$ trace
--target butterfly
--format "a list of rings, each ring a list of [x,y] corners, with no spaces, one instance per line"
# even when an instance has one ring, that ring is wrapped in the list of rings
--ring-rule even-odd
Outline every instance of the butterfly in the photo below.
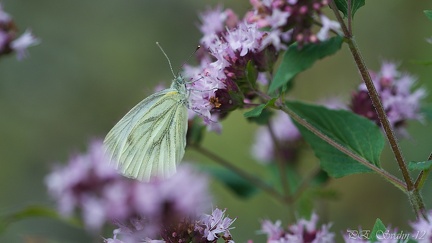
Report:
[[[114,166],[118,170],[127,177],[145,181],[149,181],[152,177],[167,178],[175,173],[177,165],[182,159],[185,153],[187,128],[188,124],[188,92],[184,78],[179,75],[176,76],[172,70],[171,64],[167,56],[158,43],[157,43],[168,60],[174,79],[171,84],[170,88],[154,93],[143,100],[130,110],[109,132],[104,140],[104,144]]]

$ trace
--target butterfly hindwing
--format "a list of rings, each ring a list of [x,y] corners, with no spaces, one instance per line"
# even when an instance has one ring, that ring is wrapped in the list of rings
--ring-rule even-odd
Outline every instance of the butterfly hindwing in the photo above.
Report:
[[[156,93],[146,98],[129,111],[114,127],[107,135],[104,142],[108,150],[111,154],[114,165],[119,170],[126,176],[148,181],[152,176],[167,177],[175,173],[177,163],[179,163],[185,153],[187,124],[187,108],[185,104],[186,96],[184,93],[180,93],[177,89],[170,88]]]

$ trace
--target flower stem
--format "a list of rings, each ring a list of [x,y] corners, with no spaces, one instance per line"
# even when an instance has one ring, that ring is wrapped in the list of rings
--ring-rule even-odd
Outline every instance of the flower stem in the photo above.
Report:
[[[411,204],[415,213],[417,217],[418,218],[423,217],[421,218],[427,219],[427,216],[424,203],[421,195],[419,191],[420,190],[414,189],[411,191],[410,191],[407,193]]]
[[[289,204],[291,203],[288,198],[282,195],[272,187],[267,184],[258,178],[246,172],[238,167],[227,161],[218,155],[207,149],[198,145],[190,145],[188,146],[203,155],[209,158],[230,170],[238,175],[244,179],[250,182],[256,186],[256,187],[261,189],[265,192],[279,201],[283,204]]]
[[[406,190],[410,193],[409,197],[414,209],[417,214],[424,211],[424,205],[422,200],[414,186],[414,184],[408,170],[401,150],[399,144],[380,99],[379,95],[374,85],[362,56],[351,31],[346,26],[338,10],[334,0],[330,0],[329,4],[342,28],[343,32],[356,65],[366,86],[373,105],[377,113],[380,123],[384,130],[392,150],[395,158],[402,173],[403,178],[406,184]],[[414,198],[410,195],[416,196]]]
[[[335,0],[330,0],[329,5],[330,7],[333,11],[335,15],[337,20],[340,24],[345,37],[347,38],[351,38],[352,37],[352,33],[351,32],[347,27],[344,22],[342,17],[338,11],[338,9],[334,1]]]
[[[364,81],[367,87],[369,95],[376,110],[381,124],[384,130],[399,167],[401,169],[403,177],[407,185],[407,190],[412,190],[414,186],[406,165],[402,152],[399,146],[398,141],[395,135],[386,113],[382,104],[378,93],[376,89],[364,63],[358,48],[354,39],[348,39],[348,44],[357,65]]]
[[[367,68],[362,57],[359,49],[352,35],[347,28],[333,0],[331,0],[330,4],[335,15],[342,27],[348,45],[358,69],[366,86],[373,105],[378,115],[378,117],[388,139],[397,162],[400,169],[401,169],[403,177],[407,185],[407,190],[410,191],[415,187],[410,176],[396,137],[380,99],[379,95],[374,85]]]

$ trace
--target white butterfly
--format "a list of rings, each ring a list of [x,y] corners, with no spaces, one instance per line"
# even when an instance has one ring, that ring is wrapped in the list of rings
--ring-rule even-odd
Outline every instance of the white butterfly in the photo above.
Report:
[[[188,115],[188,96],[185,81],[180,75],[176,77],[173,72],[175,78],[169,88],[153,94],[146,98],[129,111],[111,130],[107,135],[104,141],[107,151],[111,156],[111,160],[115,167],[124,175],[131,178],[148,181],[153,177],[164,178],[168,177],[175,173],[177,164],[182,160],[185,152]]]

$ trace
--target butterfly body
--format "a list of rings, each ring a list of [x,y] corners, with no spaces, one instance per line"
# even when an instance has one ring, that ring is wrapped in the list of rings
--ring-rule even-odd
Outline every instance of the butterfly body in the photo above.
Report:
[[[146,98],[130,110],[112,129],[105,138],[104,143],[108,152],[111,156],[111,160],[116,169],[126,176],[137,179],[147,181],[153,177],[164,178],[168,177],[176,172],[176,166],[184,156],[186,143],[188,98],[185,83],[183,78],[179,76],[174,79],[170,88],[155,93]]]

